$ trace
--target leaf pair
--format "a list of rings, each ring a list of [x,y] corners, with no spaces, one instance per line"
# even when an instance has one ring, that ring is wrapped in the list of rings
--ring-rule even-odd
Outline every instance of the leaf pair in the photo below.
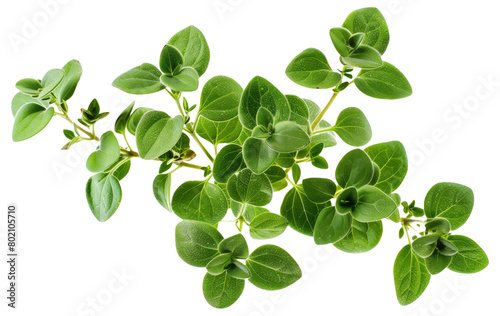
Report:
[[[208,303],[217,308],[225,308],[233,304],[239,297],[243,291],[245,283],[244,279],[248,278],[250,282],[258,287],[269,290],[275,290],[285,288],[301,278],[301,270],[293,258],[285,250],[273,245],[264,245],[249,254],[248,247],[242,235],[236,235],[225,239],[215,228],[205,223],[193,221],[183,221],[176,226],[176,247],[179,255],[186,263],[199,267],[205,267],[209,270],[203,281],[203,293]],[[246,265],[233,259],[246,259]]]
[[[147,94],[157,92],[164,89],[166,86],[176,91],[193,91],[198,88],[199,78],[207,69],[210,57],[210,52],[205,38],[201,31],[192,25],[174,35],[163,49],[160,58],[160,67],[161,71],[152,64],[145,63],[126,72],[114,80],[112,85],[128,93],[135,94]]]

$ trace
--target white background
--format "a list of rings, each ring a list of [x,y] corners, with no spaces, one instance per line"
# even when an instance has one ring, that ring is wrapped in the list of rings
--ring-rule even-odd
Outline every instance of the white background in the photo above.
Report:
[[[6,309],[6,212],[0,217],[0,289],[0,314],[15,315],[94,315],[159,315],[296,315],[309,312],[345,315],[470,315],[479,309],[496,313],[499,294],[498,209],[498,130],[500,89],[499,32],[498,6],[495,1],[392,1],[266,1],[262,0],[128,1],[61,0],[47,20],[42,4],[50,0],[3,1],[0,9],[2,57],[0,61],[2,160],[1,208],[15,202],[19,209],[19,309]],[[204,301],[201,286],[204,270],[187,265],[176,255],[173,231],[179,218],[163,209],[154,198],[150,186],[159,166],[153,162],[133,161],[132,171],[122,183],[123,201],[116,214],[106,223],[97,222],[88,208],[84,191],[86,181],[91,176],[84,164],[91,147],[75,146],[69,153],[59,150],[65,142],[61,130],[70,126],[56,117],[40,135],[21,143],[11,142],[12,117],[9,104],[15,93],[15,81],[27,77],[41,78],[47,70],[60,67],[75,57],[83,64],[84,73],[76,93],[69,103],[73,119],[95,96],[103,109],[113,114],[98,128],[102,132],[110,128],[120,111],[135,99],[137,104],[175,113],[176,107],[165,93],[139,97],[127,95],[111,86],[113,79],[125,71],[144,62],[157,63],[161,48],[175,32],[193,23],[204,32],[212,53],[210,65],[200,84],[218,74],[230,76],[244,86],[256,75],[264,76],[284,92],[310,98],[323,105],[328,101],[331,92],[310,90],[293,84],[283,71],[296,54],[309,47],[321,49],[338,68],[337,55],[328,36],[329,28],[340,26],[350,11],[367,6],[377,6],[387,17],[392,40],[383,59],[395,64],[407,77],[415,90],[411,97],[395,101],[374,100],[363,95],[352,86],[340,95],[326,118],[332,122],[344,107],[353,106],[361,108],[371,122],[374,135],[371,144],[398,139],[406,146],[412,170],[398,191],[405,201],[415,199],[421,207],[427,190],[436,182],[447,181],[465,184],[474,190],[476,202],[471,218],[458,232],[476,240],[490,256],[490,267],[475,275],[461,275],[447,271],[433,278],[423,296],[409,307],[401,307],[396,299],[392,277],[393,260],[405,241],[398,239],[398,225],[386,221],[380,245],[369,253],[355,255],[342,253],[331,246],[316,247],[312,240],[290,229],[272,241],[291,253],[303,268],[304,278],[296,285],[274,293],[261,290],[248,283],[239,301],[227,310],[215,310]],[[341,145],[324,152],[333,167],[349,148]],[[174,185],[200,176],[198,171],[183,170],[175,174]],[[334,177],[332,166],[327,172],[307,167],[308,175]],[[237,233],[232,224],[220,224],[225,237]],[[279,192],[269,208],[277,213],[284,192]],[[23,29],[34,19],[38,19],[36,30],[23,35]],[[97,312],[85,304],[93,296],[102,307]],[[186,94],[192,104],[199,102],[199,92]],[[115,277],[124,270],[131,279],[122,283]],[[12,34],[25,38],[20,45],[12,45]],[[120,289],[110,297],[106,296],[110,283]],[[252,249],[262,243],[248,240]],[[205,164],[200,149],[199,154],[198,163]],[[484,85],[491,80],[497,85]]]

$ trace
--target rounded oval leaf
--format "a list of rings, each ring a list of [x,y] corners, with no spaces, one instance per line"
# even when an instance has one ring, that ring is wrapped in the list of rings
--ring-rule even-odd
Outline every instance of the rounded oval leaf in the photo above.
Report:
[[[160,57],[160,61],[159,63],[161,71],[169,76],[173,76],[177,74],[180,70],[184,63],[184,59],[182,53],[174,46],[166,44],[162,50]]]
[[[69,100],[73,95],[76,89],[78,83],[82,75],[83,70],[79,61],[77,60],[72,60],[65,64],[62,69],[65,73],[64,77],[57,87],[54,89],[53,93],[56,97],[59,103],[62,103],[63,100]]]
[[[198,267],[205,267],[213,258],[219,254],[218,247],[219,242],[223,240],[223,236],[212,226],[206,223],[202,222],[185,220],[177,224],[175,232],[176,247],[179,257],[188,264]]]
[[[353,219],[351,229],[349,233],[341,240],[333,244],[335,247],[342,251],[350,253],[363,253],[368,251],[374,248],[379,242],[382,236],[383,230],[382,221],[363,223]]]
[[[188,92],[197,90],[199,85],[199,77],[197,73],[193,68],[189,67],[185,67],[180,70],[180,72],[174,76],[162,75],[159,80],[164,84],[170,88],[175,91],[183,91]]]
[[[358,201],[351,211],[352,216],[358,221],[363,222],[372,222],[387,218],[397,209],[397,204],[392,198],[381,190],[373,186],[366,185],[358,190]]]
[[[462,273],[475,273],[480,271],[487,267],[489,263],[489,259],[484,251],[476,242],[469,238],[464,236],[458,235],[450,235],[448,241],[454,244],[458,250],[458,253],[453,256],[451,264],[447,267],[452,271]]]
[[[131,134],[135,136],[136,132],[136,129],[139,122],[143,115],[147,112],[153,110],[153,109],[145,107],[140,107],[134,110],[134,111],[129,118],[127,122],[127,129]]]
[[[271,183],[265,174],[255,174],[249,169],[245,169],[230,177],[227,183],[227,190],[230,197],[237,202],[244,203],[256,206],[266,206],[272,199],[272,187]]]
[[[310,143],[310,139],[306,132],[300,127],[297,123],[289,121],[284,121],[276,124],[274,133],[270,137],[266,139],[266,144],[274,150],[281,153],[288,153],[297,151],[305,147]]]
[[[172,197],[172,206],[174,213],[182,219],[191,220],[203,221],[211,224],[215,224],[222,220],[226,213],[227,213],[228,205],[224,192],[217,185],[209,183],[205,181],[188,181],[179,186]]]
[[[379,176],[375,186],[379,188],[386,193],[390,194],[398,188],[403,181],[408,169],[408,161],[405,149],[402,143],[398,141],[390,141],[392,142],[379,143],[365,148],[365,152],[369,155],[373,162],[377,164],[380,167]]]
[[[363,151],[359,149],[354,149],[346,154],[340,161],[336,169],[335,175],[338,185],[344,188],[352,186],[359,188],[369,183],[373,176],[374,170],[370,157]]]
[[[89,171],[97,173],[105,170],[116,162],[120,157],[120,147],[117,139],[112,131],[108,131],[101,136],[99,149],[91,154],[87,159],[86,166]]]
[[[222,183],[226,183],[233,174],[244,168],[245,164],[243,158],[242,149],[240,146],[233,144],[229,144],[222,148],[215,158],[213,166],[213,173],[214,179],[218,182]]]
[[[378,68],[366,70],[362,70],[354,80],[355,84],[361,92],[371,97],[382,99],[398,99],[410,96],[412,93],[412,89],[410,84],[404,75],[394,66],[388,62],[384,62],[382,66]]]
[[[194,26],[190,26],[175,34],[169,41],[168,44],[176,47],[182,54],[184,58],[184,66],[189,66],[194,68],[201,77],[208,67],[210,56],[210,51],[204,35],[199,29]]]
[[[209,273],[206,274],[203,281],[203,293],[205,298],[210,305],[216,308],[227,308],[236,302],[241,295],[244,289],[245,282],[244,280],[235,278],[230,276],[227,271],[219,275],[213,275]]]
[[[225,76],[217,76],[212,78],[204,85],[201,96],[199,111],[199,115],[203,116],[210,120],[218,122],[221,121],[226,121],[238,116],[238,109],[241,96],[243,89],[235,80]]]
[[[48,96],[59,84],[62,80],[64,78],[65,74],[64,70],[60,69],[52,69],[46,73],[41,82],[43,88],[39,95],[39,98],[44,98]]]
[[[136,141],[140,157],[144,159],[155,159],[169,150],[177,143],[181,136],[184,123],[183,117],[179,115],[173,118],[171,118],[164,112],[152,110],[144,114],[140,120],[136,132]]]
[[[249,281],[256,286],[262,289],[269,290],[277,290],[282,289],[296,282],[302,275],[300,268],[296,262],[286,251],[279,247],[274,245],[263,245],[252,252],[246,262],[246,264],[251,274]]]
[[[246,165],[253,173],[260,174],[266,171],[274,162],[278,158],[279,153],[268,146],[265,140],[252,137],[249,137],[244,143],[242,148],[243,156]]]
[[[370,140],[372,136],[372,132],[371,127],[366,117],[360,109],[354,107],[350,107],[345,109],[340,113],[334,126],[332,130],[339,135],[340,138],[349,145],[354,146],[363,146],[367,144]]]
[[[166,87],[160,82],[161,71],[153,65],[148,63],[145,63],[128,71],[118,77],[113,81],[112,85],[117,88],[125,92],[132,94],[148,94],[160,91]]]
[[[45,128],[48,124],[54,115],[55,112],[53,107],[46,108],[38,103],[29,103],[24,105],[18,110],[16,114],[13,128],[12,137],[13,141],[17,142],[25,140],[32,137],[37,134]]]
[[[288,121],[290,118],[290,107],[286,98],[277,88],[264,78],[257,76],[252,79],[244,90],[239,107],[239,117],[242,124],[248,129],[252,130],[257,124],[256,119],[257,113],[260,107],[264,107],[268,109],[275,118],[275,122]]]
[[[340,214],[336,211],[335,207],[331,206],[323,209],[319,215],[316,222],[313,235],[315,243],[319,245],[334,243],[342,239],[350,232],[352,223],[352,216],[349,214],[344,215]]]
[[[423,292],[429,283],[430,275],[425,266],[413,251],[410,245],[406,245],[401,250],[396,257],[393,270],[394,280],[397,298],[401,305],[408,305],[415,301]]]
[[[277,214],[271,213],[262,213],[254,217],[250,223],[249,228],[251,237],[255,239],[268,239],[276,237],[282,234],[286,229],[288,225],[288,221],[283,217]]]
[[[456,230],[464,224],[470,216],[474,202],[474,196],[473,191],[469,188],[460,184],[443,182],[435,185],[430,189],[426,196],[424,204],[424,209],[426,217],[429,218],[441,217],[446,219],[450,222],[452,230]]]
[[[119,134],[124,134],[125,132],[128,120],[132,112],[135,102],[132,102],[118,117],[115,123],[115,132]]]
[[[332,70],[324,54],[317,49],[309,48],[297,55],[288,66],[286,70],[286,75],[294,82],[305,87],[315,89],[325,89],[332,88],[340,82],[341,78],[340,74]]]
[[[112,175],[100,173],[91,177],[88,181],[86,187],[86,197],[90,208],[95,217],[101,222],[107,221],[116,211],[121,201],[122,195],[121,187],[116,177]]]
[[[157,200],[163,207],[169,211],[172,211],[171,198],[170,199],[171,181],[171,173],[165,174],[160,174],[156,176],[153,182],[153,191],[154,195]]]
[[[336,184],[332,180],[324,178],[309,178],[302,181],[303,188],[305,193],[310,200],[315,203],[325,203],[329,201],[334,198],[336,191]]]

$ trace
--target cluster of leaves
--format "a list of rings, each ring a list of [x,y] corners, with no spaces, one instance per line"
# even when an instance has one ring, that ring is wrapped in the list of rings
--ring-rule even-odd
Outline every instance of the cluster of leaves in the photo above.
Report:
[[[61,116],[73,125],[73,130],[63,130],[70,141],[65,149],[82,140],[99,141],[99,146],[87,159],[87,169],[95,174],[87,181],[86,192],[89,208],[99,221],[107,221],[117,210],[122,198],[120,182],[129,173],[132,158],[158,161],[159,171],[153,182],[153,192],[160,205],[182,218],[176,229],[176,246],[180,258],[191,265],[208,269],[202,285],[207,302],[218,309],[228,307],[240,297],[246,280],[261,289],[276,290],[287,287],[301,277],[301,270],[295,261],[285,250],[273,245],[264,245],[251,252],[242,233],[225,238],[216,229],[231,208],[236,228],[241,232],[246,224],[253,239],[270,239],[280,235],[289,227],[312,238],[317,245],[331,244],[344,252],[357,253],[372,250],[381,240],[384,219],[402,224],[400,237],[406,234],[409,242],[398,255],[394,267],[396,293],[401,304],[409,304],[422,294],[432,274],[438,273],[447,267],[454,271],[468,273],[480,271],[489,263],[485,253],[469,238],[450,233],[465,223],[472,209],[473,198],[471,189],[457,184],[439,183],[429,191],[422,209],[402,201],[396,191],[407,173],[408,163],[404,146],[396,140],[350,151],[341,159],[331,178],[302,178],[300,163],[310,163],[316,168],[329,169],[328,161],[321,155],[324,149],[337,145],[337,138],[354,147],[366,146],[372,135],[370,124],[360,108],[350,107],[342,110],[333,125],[322,119],[336,96],[353,83],[364,94],[379,99],[397,99],[409,96],[413,92],[406,78],[394,65],[381,60],[389,42],[389,31],[382,15],[376,8],[365,8],[352,12],[341,27],[330,29],[331,42],[340,56],[341,70],[334,71],[324,53],[314,48],[307,49],[294,58],[286,70],[286,75],[297,84],[311,89],[332,89],[333,95],[323,110],[312,101],[295,95],[286,95],[265,78],[256,76],[244,88],[227,76],[214,76],[203,85],[199,106],[190,104],[183,93],[197,90],[210,61],[210,51],[203,33],[192,25],[172,36],[161,52],[158,67],[147,62],[122,74],[112,84],[130,94],[149,94],[165,90],[176,103],[179,113],[175,116],[147,107],[136,107],[133,102],[117,118],[114,129],[96,137],[94,125],[109,113],[101,113],[98,101],[94,99],[75,124],[69,117],[67,101],[73,94],[82,72],[78,61],[72,61],[62,68],[49,71],[42,80],[24,79],[16,84],[20,91],[13,99],[12,110],[15,117],[13,140],[20,141],[32,137],[43,129],[54,115]],[[173,191],[171,187],[173,173],[182,168],[194,168],[203,172],[203,180],[187,180]],[[288,188],[278,215],[264,207],[272,201],[273,193]],[[191,140],[195,141],[212,164],[204,166],[190,163],[197,155],[191,148]],[[418,232],[413,226],[422,222],[426,230]],[[135,138],[136,152],[126,138],[131,136]],[[214,150],[210,153],[200,138],[211,144]],[[121,146],[116,135],[122,136],[127,146]],[[409,227],[417,231],[412,242]],[[407,216],[401,218],[400,207]],[[193,121],[190,114],[197,108]],[[425,215],[427,219],[414,219]]]

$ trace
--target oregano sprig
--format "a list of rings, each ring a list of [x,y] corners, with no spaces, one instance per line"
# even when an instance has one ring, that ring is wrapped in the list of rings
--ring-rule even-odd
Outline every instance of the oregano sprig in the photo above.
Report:
[[[339,55],[332,56],[312,47],[302,51],[290,63],[285,72],[292,81],[306,88],[331,90],[332,95],[324,107],[297,95],[285,94],[264,77],[256,76],[245,86],[226,76],[216,76],[203,82],[201,78],[209,65],[210,51],[203,33],[192,25],[175,34],[159,52],[157,63],[144,63],[123,73],[112,82],[113,86],[129,94],[167,93],[175,105],[158,109],[129,105],[119,114],[113,129],[96,136],[95,125],[108,116],[96,99],[80,110],[82,116],[74,120],[69,117],[70,100],[82,75],[81,64],[74,59],[61,68],[48,71],[41,79],[24,78],[15,84],[19,91],[12,100],[14,123],[12,138],[16,142],[28,139],[42,131],[56,115],[71,123],[62,133],[69,141],[62,148],[66,150],[81,141],[95,141],[96,149],[87,159],[86,168],[93,173],[86,185],[86,197],[93,215],[101,222],[109,220],[116,212],[122,200],[121,182],[127,175],[136,158],[153,161],[159,173],[152,181],[152,193],[160,205],[182,219],[175,229],[175,243],[179,257],[190,265],[207,269],[201,288],[208,303],[217,308],[226,308],[238,300],[248,282],[267,291],[283,289],[300,279],[302,272],[296,261],[283,249],[270,243],[250,250],[244,235],[258,240],[278,237],[289,227],[307,236],[318,245],[332,245],[343,252],[360,253],[373,249],[381,240],[384,221],[401,225],[399,238],[407,242],[397,254],[394,264],[394,281],[397,298],[402,305],[410,304],[422,295],[432,276],[446,269],[462,273],[477,273],[488,265],[488,258],[479,245],[469,238],[455,233],[471,215],[474,199],[472,189],[456,183],[438,183],[429,190],[423,203],[403,201],[396,191],[402,183],[408,170],[408,161],[404,145],[396,140],[365,146],[371,141],[372,129],[368,119],[358,107],[345,107],[331,125],[324,117],[339,95],[353,85],[366,96],[382,99],[399,99],[412,95],[411,85],[401,71],[382,57],[389,44],[389,31],[383,16],[377,8],[364,8],[352,12],[341,26],[332,28],[329,32],[332,47]],[[334,169],[324,155],[337,144],[337,138],[355,148],[346,153]],[[279,214],[269,211],[274,192],[286,190]],[[325,170],[322,177],[308,177],[302,171],[304,162]],[[232,222],[236,228],[234,236],[223,236],[217,229],[226,222]],[[183,167],[199,170],[199,179],[184,179],[180,174]],[[195,164],[198,148],[211,161],[209,165]],[[202,88],[200,100],[192,100],[187,93]],[[177,177],[186,181],[176,188],[172,188],[172,179]],[[230,208],[234,219],[224,221]],[[330,64],[330,60],[339,60],[340,64]]]

